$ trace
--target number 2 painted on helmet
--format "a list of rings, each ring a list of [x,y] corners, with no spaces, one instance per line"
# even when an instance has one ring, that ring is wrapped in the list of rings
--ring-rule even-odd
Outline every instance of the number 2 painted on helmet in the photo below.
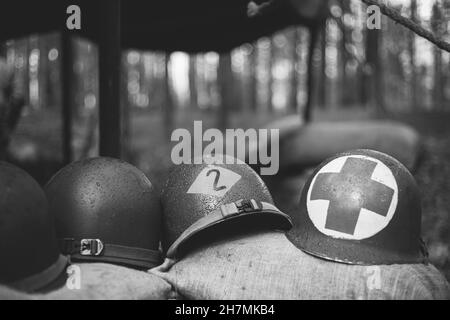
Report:
[[[187,191],[188,194],[201,194],[211,196],[222,197],[233,188],[234,185],[241,179],[240,175],[231,170],[213,165],[208,165],[199,173],[197,177]]]
[[[212,169],[207,172],[206,176],[208,176],[212,173],[216,173],[215,179],[214,180],[213,187],[214,191],[219,191],[223,190],[227,188],[226,186],[221,186],[219,187],[217,186],[220,178],[220,171],[216,169]]]

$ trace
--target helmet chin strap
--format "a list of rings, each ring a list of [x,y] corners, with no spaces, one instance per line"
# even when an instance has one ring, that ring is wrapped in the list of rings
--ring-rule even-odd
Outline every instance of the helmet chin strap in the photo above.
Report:
[[[146,249],[134,247],[130,247],[105,243],[100,239],[83,239],[65,238],[60,240],[60,247],[63,254],[70,255],[71,259],[75,261],[102,262],[117,264],[139,269],[149,269],[154,267],[161,262],[161,255],[160,251]]]
[[[59,255],[56,261],[50,266],[46,269],[37,274],[28,277],[9,284],[13,288],[21,291],[30,292],[34,292],[39,290],[51,283],[61,275],[65,270],[69,263],[69,259],[65,256]]]
[[[194,235],[201,231],[226,220],[236,218],[237,216],[241,216],[255,214],[270,214],[280,216],[283,222],[273,227],[284,230],[288,230],[292,228],[292,222],[289,216],[283,213],[273,205],[269,203],[257,201],[253,199],[248,200],[241,200],[223,205],[218,209],[197,221],[184,231],[170,247],[167,252],[167,257],[172,259],[176,257],[180,246]]]

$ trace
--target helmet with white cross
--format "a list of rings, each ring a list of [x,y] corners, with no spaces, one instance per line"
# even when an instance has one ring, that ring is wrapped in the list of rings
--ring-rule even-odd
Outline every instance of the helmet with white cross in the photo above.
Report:
[[[420,236],[421,228],[421,206],[420,193],[415,180],[405,166],[389,155],[371,150],[354,150],[331,157],[318,166],[306,183],[302,192],[299,208],[299,222],[288,236],[296,246],[307,253],[326,259],[344,263],[368,265],[387,264],[418,263],[427,261],[426,249]]]

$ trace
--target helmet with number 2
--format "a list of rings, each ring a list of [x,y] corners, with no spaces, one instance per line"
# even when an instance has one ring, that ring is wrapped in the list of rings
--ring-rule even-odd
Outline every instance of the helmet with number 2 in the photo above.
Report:
[[[368,265],[421,263],[426,261],[426,249],[420,237],[421,211],[420,192],[412,175],[400,162],[386,154],[371,150],[355,150],[337,155],[323,162],[309,178],[303,190],[300,203],[299,222],[288,236],[297,247],[310,254],[326,259],[344,263]]]
[[[223,156],[196,158],[194,162],[202,164],[184,164],[176,166],[170,172],[163,191],[161,199],[163,208],[163,248],[169,258],[178,257],[198,244],[208,243],[213,237],[228,235],[232,232],[242,230],[249,232],[258,228],[289,230],[292,226],[290,218],[275,207],[270,193],[261,178],[246,164],[228,156],[223,157],[225,161],[215,161]]]

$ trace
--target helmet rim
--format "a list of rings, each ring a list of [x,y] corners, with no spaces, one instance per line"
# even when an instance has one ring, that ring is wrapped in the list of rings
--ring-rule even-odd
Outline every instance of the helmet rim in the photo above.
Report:
[[[245,212],[216,220],[214,220],[209,223],[195,227],[202,219],[197,220],[194,224],[178,237],[176,241],[171,245],[167,251],[167,258],[176,258],[184,253],[186,245],[193,238],[208,230],[218,226],[224,227],[228,224],[244,218],[259,218],[259,226],[264,226],[265,223],[261,219],[263,218],[272,221],[276,221],[276,227],[271,223],[269,228],[286,231],[292,229],[292,221],[289,215],[282,212],[277,208],[271,204],[275,209],[263,209],[259,211]],[[219,208],[205,218],[211,217],[213,215],[222,209]]]

